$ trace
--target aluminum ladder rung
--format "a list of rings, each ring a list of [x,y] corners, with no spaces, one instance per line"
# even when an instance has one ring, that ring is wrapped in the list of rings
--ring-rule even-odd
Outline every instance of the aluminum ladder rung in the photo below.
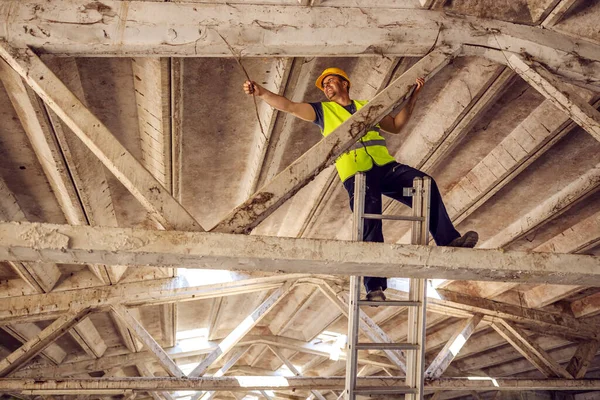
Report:
[[[423,221],[426,219],[423,217],[406,216],[396,215],[392,215],[374,214],[367,213],[363,214],[362,218],[367,219],[376,219],[387,220],[408,221]]]
[[[360,343],[360,342],[356,344],[356,350],[417,350],[421,347],[417,344],[403,343]]]
[[[408,307],[419,307],[422,303],[419,301],[397,301],[393,300],[389,301],[379,301],[363,300],[359,300],[357,305],[380,306],[385,306]]]
[[[399,386],[397,387],[392,386],[388,387],[358,387],[353,391],[357,395],[375,395],[398,394],[414,394],[419,393],[417,389],[406,386]]]

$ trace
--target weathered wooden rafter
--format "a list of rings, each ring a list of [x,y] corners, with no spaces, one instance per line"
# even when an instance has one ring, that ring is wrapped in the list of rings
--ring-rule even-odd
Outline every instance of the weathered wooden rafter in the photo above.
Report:
[[[0,45],[0,55],[32,88],[44,101],[89,148],[141,203],[156,220],[160,222],[163,227],[170,229],[203,230],[194,219],[169,193],[133,156],[116,138],[97,117],[92,114],[80,101],[30,49],[16,49],[4,41]]]
[[[289,293],[293,286],[293,282],[289,281],[278,288],[237,326],[219,345],[216,349],[206,356],[201,363],[194,368],[187,376],[194,377],[202,376],[213,363],[217,362],[227,355],[227,354],[251,329]]]
[[[547,377],[557,377],[569,379],[573,379],[573,376],[536,343],[528,338],[528,337],[523,331],[507,321],[492,322],[492,327],[520,353]]]
[[[114,304],[121,304],[131,307],[137,307],[202,299],[270,290],[279,287],[285,280],[301,278],[306,275],[296,274],[284,275],[261,278],[254,278],[235,280],[230,282],[206,285],[192,285],[184,277],[168,278],[150,281],[126,283],[117,285],[73,290],[73,291],[49,293],[45,296],[37,295],[12,297],[4,299],[0,304],[0,324],[5,324],[48,319],[54,316],[68,312],[75,301],[83,307],[104,308]]]
[[[441,377],[454,358],[457,356],[460,350],[468,340],[483,317],[481,314],[477,314],[470,318],[465,320],[458,325],[457,329],[427,368],[425,375],[428,378],[437,378]]]
[[[225,37],[230,45],[243,50],[245,56],[335,56],[383,53],[396,56],[420,56],[425,54],[437,43],[444,42],[453,45],[467,43],[485,48],[533,54],[553,69],[570,69],[581,75],[600,66],[588,64],[600,61],[600,54],[596,45],[582,41],[577,41],[565,35],[529,26],[465,16],[453,17],[437,11],[384,8],[328,7],[285,7],[236,4],[234,8],[226,5],[189,3],[171,4],[130,1],[120,2],[106,0],[101,8],[85,8],[85,0],[49,4],[40,0],[29,0],[13,5],[4,4],[1,10],[0,28],[10,42],[18,46],[32,46],[41,50],[57,54],[119,56],[209,56],[232,57],[231,52],[220,36]],[[78,35],[67,35],[64,31],[72,29],[77,24]],[[164,20],[177,21],[177,25],[163,24]],[[335,29],[338,34],[330,35],[331,29]]]
[[[199,232],[161,231],[138,229],[77,226],[21,222],[23,223],[0,223],[0,259],[7,261],[32,261],[70,263],[98,263],[135,265],[174,266],[196,268],[318,274],[325,271],[333,275],[361,274],[367,267],[375,276],[399,276],[421,278],[439,278],[513,281],[517,282],[600,285],[600,257],[566,254],[512,252],[441,247],[371,243],[351,243],[339,241],[206,233]],[[571,266],[566,272],[563,265]]]
[[[600,342],[596,340],[592,340],[590,341],[584,342],[579,345],[575,353],[566,367],[566,370],[576,379],[583,379],[600,346]]]
[[[578,124],[595,138],[600,141],[600,112],[598,111],[571,89],[564,83],[540,64],[536,62],[529,61],[518,55],[513,54],[508,57],[508,64],[515,72],[536,89],[549,100],[559,109],[565,112],[574,121]]]
[[[133,315],[122,305],[115,305],[110,308],[118,315],[131,331],[133,331],[138,338],[155,356],[158,362],[163,366],[170,376],[179,377],[184,377],[185,375],[181,370],[164,350]]]
[[[88,314],[90,310],[75,310],[58,318],[52,323],[38,334],[31,338],[20,347],[5,358],[0,361],[0,377],[5,377],[19,368],[34,357],[45,348],[69,330]]]
[[[230,376],[217,378],[142,378],[75,379],[61,380],[0,379],[0,391],[19,391],[24,394],[103,394],[121,394],[127,390],[141,391],[164,390],[246,391],[259,390],[303,390],[318,389],[341,390],[344,386],[344,377],[292,377],[270,376]],[[476,377],[474,378],[452,378],[427,381],[425,385],[425,391],[436,391],[440,390],[455,391],[473,390],[482,391],[494,390],[505,391],[538,390],[555,390],[559,391],[576,390],[600,390],[600,380],[594,379],[581,380],[553,379],[544,380],[499,378]],[[403,387],[404,378],[386,377],[358,377],[358,386],[381,387]]]

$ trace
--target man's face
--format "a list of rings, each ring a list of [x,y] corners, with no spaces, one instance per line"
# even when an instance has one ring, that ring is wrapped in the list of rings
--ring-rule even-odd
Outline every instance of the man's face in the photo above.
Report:
[[[333,99],[337,95],[346,92],[348,83],[346,81],[335,75],[328,75],[323,81],[323,88],[324,93],[329,100]]]

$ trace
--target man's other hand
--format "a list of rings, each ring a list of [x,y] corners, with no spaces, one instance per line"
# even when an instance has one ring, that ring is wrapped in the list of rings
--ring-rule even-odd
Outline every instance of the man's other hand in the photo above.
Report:
[[[263,93],[264,91],[262,87],[256,83],[256,82],[248,80],[244,82],[243,87],[245,93],[249,95],[254,94],[260,97]]]
[[[416,85],[417,85],[414,92],[416,94],[421,90],[424,85],[425,82],[424,79],[419,77],[419,78],[416,79]]]

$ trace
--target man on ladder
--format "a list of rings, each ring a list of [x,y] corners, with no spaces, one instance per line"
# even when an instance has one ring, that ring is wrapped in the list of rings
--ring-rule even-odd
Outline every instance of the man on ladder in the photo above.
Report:
[[[416,83],[416,88],[407,105],[396,116],[386,115],[378,125],[365,134],[351,149],[336,160],[336,169],[350,197],[350,206],[353,210],[355,173],[366,172],[366,191],[364,213],[371,214],[382,214],[382,194],[412,207],[412,197],[403,195],[403,187],[413,187],[413,179],[427,176],[426,174],[409,166],[398,163],[389,153],[385,144],[385,140],[380,133],[380,129],[395,134],[399,133],[408,121],[415,105],[417,96],[424,84],[424,80],[419,78]],[[368,101],[351,100],[349,94],[351,84],[348,75],[340,68],[328,68],[316,79],[316,86],[323,91],[329,101],[314,103],[298,103],[273,93],[254,82],[248,81],[244,82],[244,91],[248,94],[255,94],[276,109],[317,124],[321,129],[322,134],[326,136],[332,132],[355,112],[364,106]],[[436,184],[432,178],[429,229],[438,246],[462,247],[473,248],[478,240],[478,233],[470,231],[461,236],[454,227],[448,215]],[[378,301],[386,300],[384,291],[387,287],[387,279],[379,277],[364,277],[364,283],[367,294],[367,300]],[[384,242],[381,219],[366,219],[364,223],[363,240],[370,242]]]

